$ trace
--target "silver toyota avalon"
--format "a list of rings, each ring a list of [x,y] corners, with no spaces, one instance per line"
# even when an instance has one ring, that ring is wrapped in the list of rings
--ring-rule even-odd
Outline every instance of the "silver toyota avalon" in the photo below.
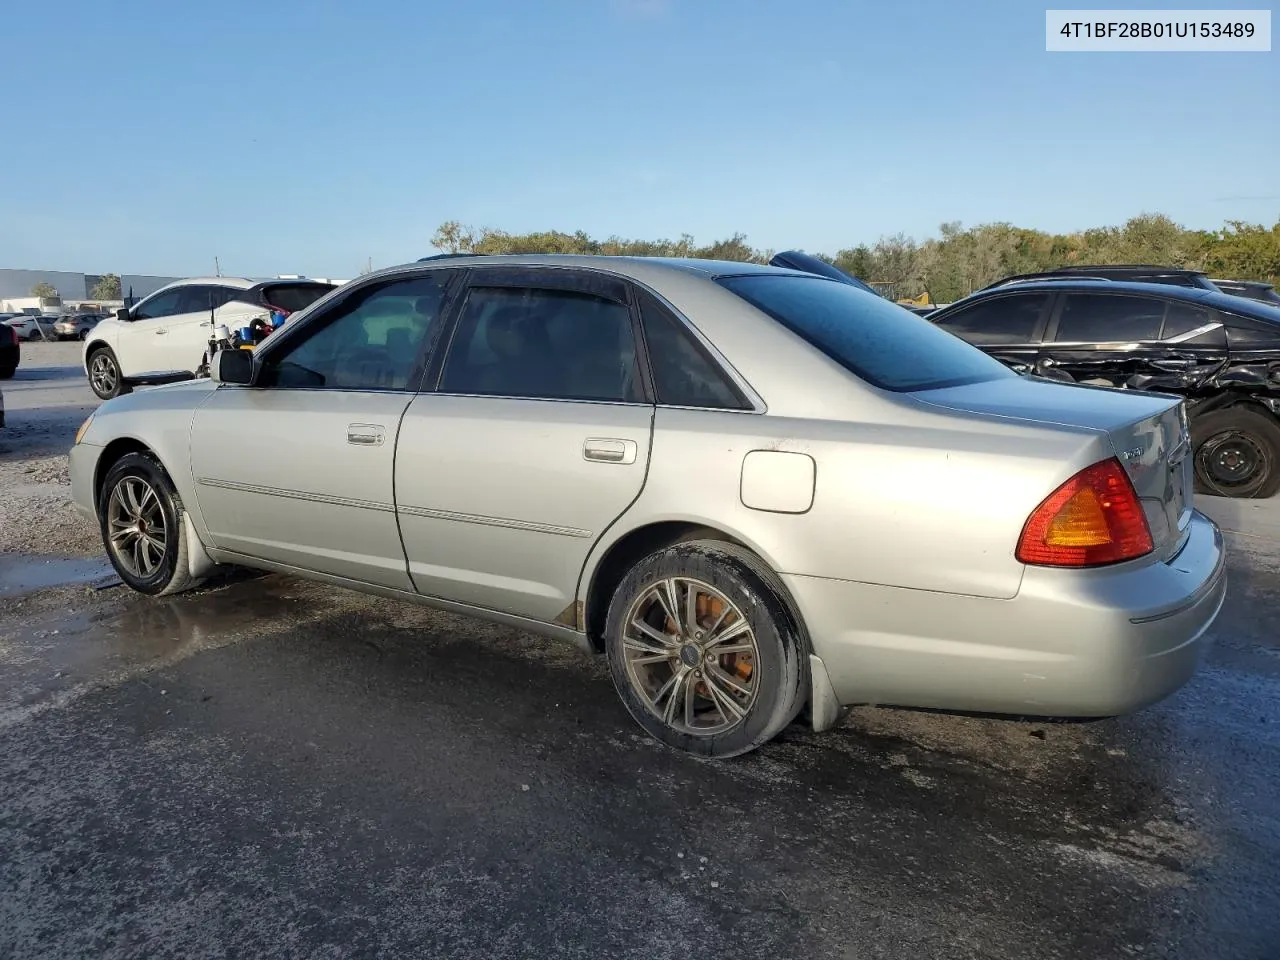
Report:
[[[1171,694],[1193,675],[1225,593],[1223,539],[1212,522],[1193,508],[1187,420],[1179,398],[1066,385],[1021,376],[907,310],[841,281],[774,267],[699,260],[534,256],[449,258],[389,269],[344,285],[306,309],[255,351],[218,352],[210,378],[142,390],[105,402],[80,430],[70,457],[75,500],[100,523],[106,552],[126,585],[152,596],[179,593],[227,563],[298,575],[564,637],[607,657],[621,701],[639,725],[667,745],[725,758],[755,749],[805,712],[815,729],[828,729],[848,704],[880,704],[1030,716],[1105,717],[1135,710]]]

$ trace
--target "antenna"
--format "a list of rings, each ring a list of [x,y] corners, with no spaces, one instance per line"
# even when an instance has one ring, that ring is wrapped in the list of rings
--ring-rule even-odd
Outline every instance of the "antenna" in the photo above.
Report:
[[[220,265],[218,257],[215,254],[215,276],[219,277],[221,276],[220,269]]]

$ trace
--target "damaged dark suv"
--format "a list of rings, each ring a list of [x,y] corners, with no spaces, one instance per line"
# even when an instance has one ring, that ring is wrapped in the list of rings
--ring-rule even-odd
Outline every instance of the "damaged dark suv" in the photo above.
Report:
[[[1185,396],[1192,428],[1197,489],[1208,494],[1241,498],[1269,497],[1280,490],[1280,307],[1203,288],[1167,284],[1062,278],[1026,281],[985,289],[930,315],[929,320],[979,347],[1017,371],[1057,380],[1115,388],[1159,391]]]

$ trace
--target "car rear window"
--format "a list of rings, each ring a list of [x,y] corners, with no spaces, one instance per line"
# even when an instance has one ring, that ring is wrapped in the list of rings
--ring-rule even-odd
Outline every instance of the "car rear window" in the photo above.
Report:
[[[309,306],[336,287],[330,285],[313,283],[297,284],[275,284],[265,287],[262,292],[263,298],[268,305],[290,313],[299,311]]]
[[[899,392],[927,390],[1016,376],[1011,370],[975,347],[908,310],[877,295],[866,293],[851,285],[818,277],[750,275],[718,279],[720,284],[770,316],[865,381],[883,389]]]

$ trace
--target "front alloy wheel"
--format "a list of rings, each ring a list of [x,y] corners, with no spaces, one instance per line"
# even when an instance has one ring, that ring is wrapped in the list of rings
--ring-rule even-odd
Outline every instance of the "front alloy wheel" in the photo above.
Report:
[[[121,580],[133,590],[150,595],[169,595],[189,589],[198,582],[190,575],[181,501],[168,475],[158,461],[147,452],[128,453],[112,464],[106,475],[97,498],[98,516],[103,542],[110,560]]]
[[[125,476],[114,486],[107,504],[106,517],[108,544],[114,561],[125,568],[133,577],[143,580],[153,577],[165,559],[168,538],[165,517],[157,491],[141,476]]]
[[[110,349],[104,347],[94,350],[89,359],[89,379],[91,390],[102,400],[111,399],[128,390],[123,389],[118,363]]]

